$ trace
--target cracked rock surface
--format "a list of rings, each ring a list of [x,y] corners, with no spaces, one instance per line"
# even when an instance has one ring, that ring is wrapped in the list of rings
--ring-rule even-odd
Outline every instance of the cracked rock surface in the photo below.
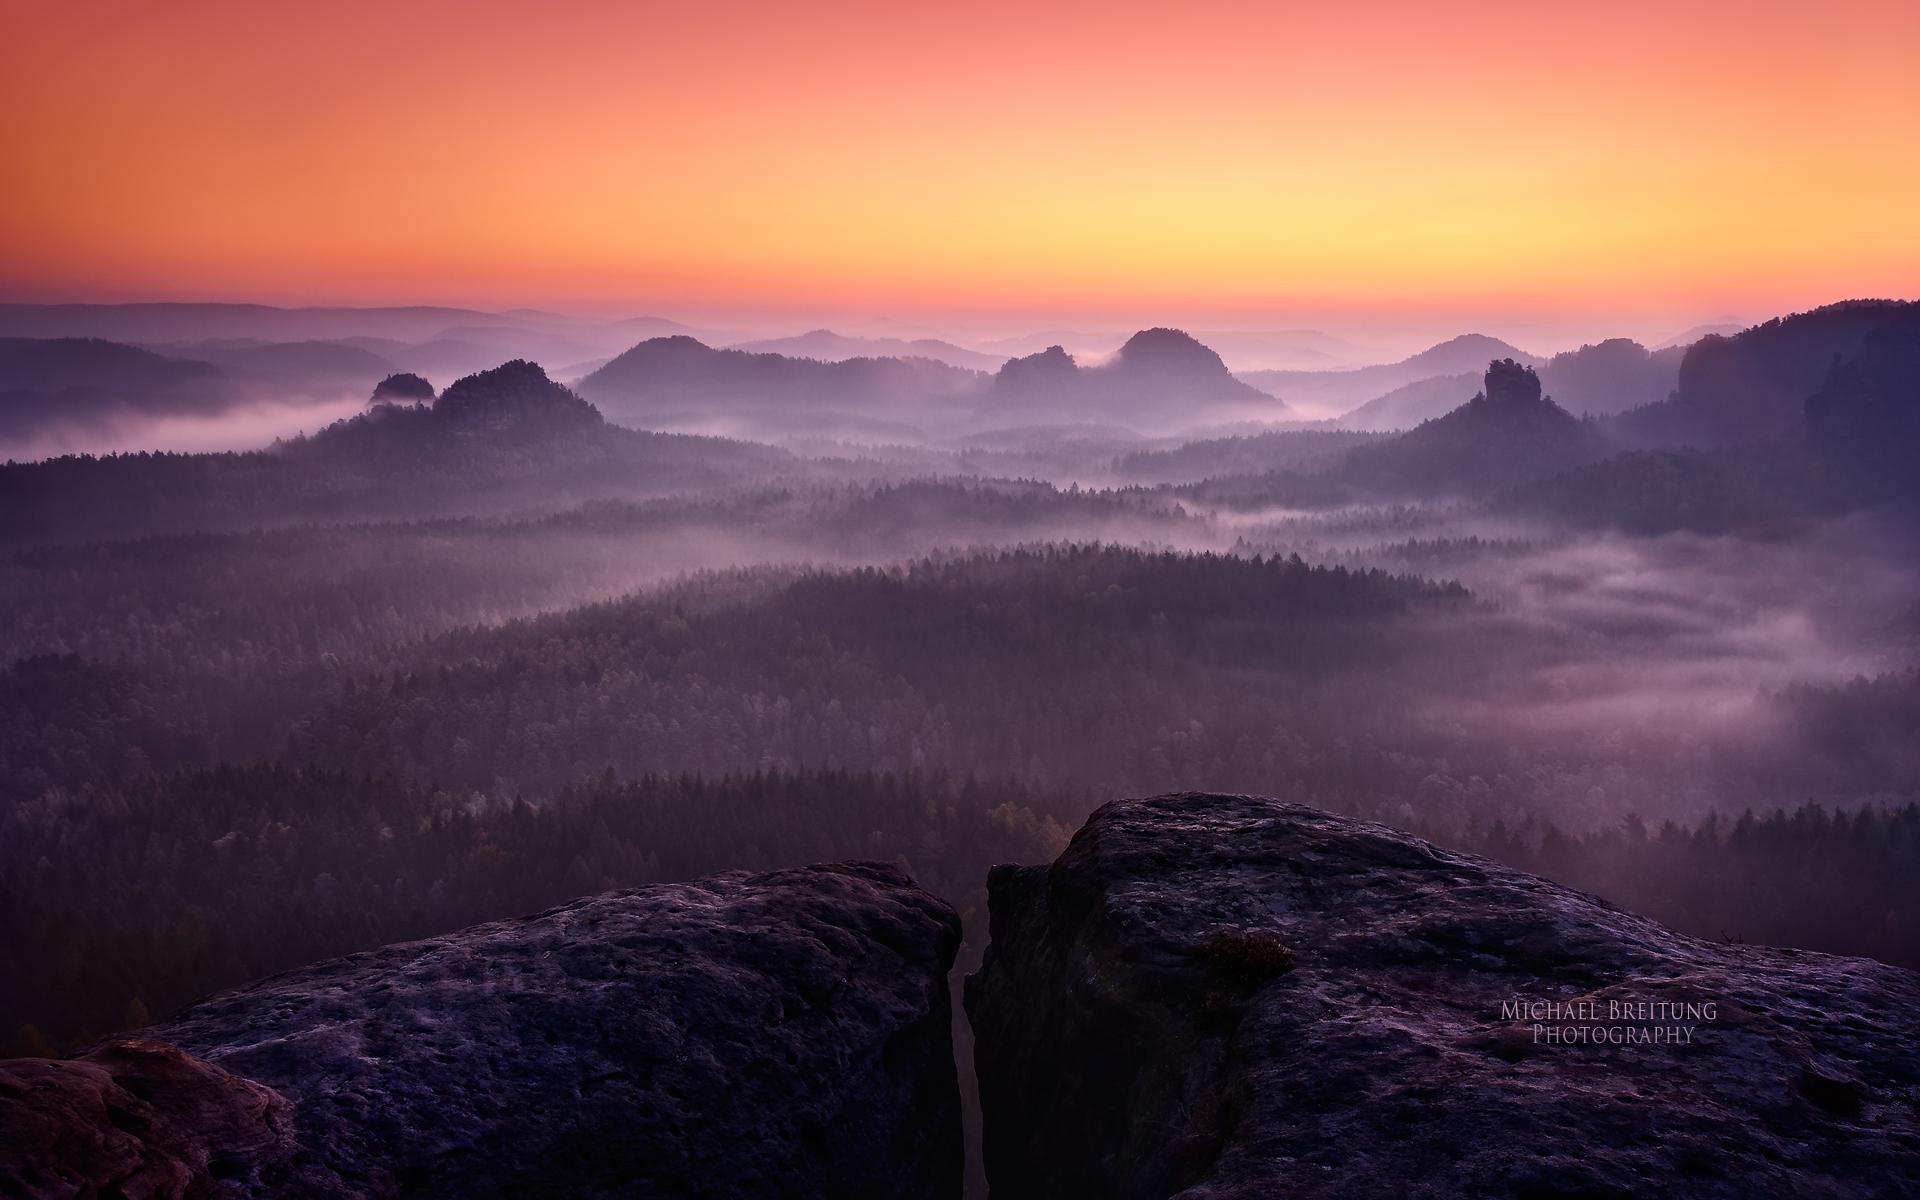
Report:
[[[277,1174],[292,1151],[292,1122],[289,1104],[268,1088],[237,1077],[164,1043],[120,1038],[73,1059],[22,1058],[0,1062],[0,1196],[41,1198],[70,1197],[214,1197],[224,1188],[245,1188]]]
[[[990,881],[991,943],[967,990],[985,1118],[986,1169],[996,1200],[1042,1197],[1347,1200],[1375,1197],[1891,1197],[1920,1195],[1920,974],[1868,960],[1696,940],[1556,884],[1384,828],[1269,798],[1181,794],[1109,804],[1094,814],[1052,866],[997,868]]]
[[[737,873],[597,895],[533,916],[316,964],[216,996],[145,1032],[285,1099],[297,1147],[266,1187],[234,1185],[229,1194],[326,1196],[595,1197],[957,1197],[963,1156],[945,977],[960,941],[956,915],[891,865],[852,863],[759,874]]]

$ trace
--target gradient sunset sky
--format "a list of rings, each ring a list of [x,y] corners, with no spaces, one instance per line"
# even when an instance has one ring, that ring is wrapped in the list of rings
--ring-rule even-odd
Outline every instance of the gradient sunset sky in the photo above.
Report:
[[[1914,296],[1920,285],[1920,5],[1908,0],[1759,3],[996,5],[725,3],[116,3],[4,1],[0,112],[8,171],[0,199],[0,298],[20,300],[239,299],[284,303],[436,302],[632,311],[854,311],[901,314],[1190,314],[1245,320],[1298,313],[1569,310],[1647,314],[1768,313],[1856,295]]]

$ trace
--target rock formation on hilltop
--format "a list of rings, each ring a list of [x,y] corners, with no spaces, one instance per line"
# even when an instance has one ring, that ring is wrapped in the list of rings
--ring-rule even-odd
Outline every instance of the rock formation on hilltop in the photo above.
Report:
[[[985,1119],[986,1167],[994,1198],[1263,1198],[1629,1196],[1707,1197],[1912,1195],[1920,1190],[1920,1048],[1910,1024],[1920,1005],[1920,975],[1867,960],[1694,940],[1546,881],[1379,827],[1268,798],[1188,794],[1109,804],[1094,815],[1052,866],[996,869],[990,881],[991,944],[967,991]]]
[[[1352,483],[1377,492],[1414,495],[1483,494],[1550,476],[1604,458],[1609,448],[1594,425],[1572,416],[1544,395],[1536,370],[1513,359],[1501,359],[1488,364],[1482,391],[1464,404],[1393,439],[1355,448],[1347,461],[1345,475]]]
[[[598,409],[564,386],[551,380],[538,364],[516,359],[493,369],[467,376],[450,385],[433,404],[432,412],[440,422],[466,432],[557,432],[599,427],[604,421]]]
[[[1508,358],[1490,362],[1484,377],[1484,389],[1480,398],[1494,410],[1521,410],[1540,403],[1543,396],[1541,383],[1534,369]]]
[[[1410,385],[1439,386],[1433,381],[1466,373],[1477,374],[1489,360],[1508,357],[1531,366],[1544,362],[1499,339],[1479,334],[1461,334],[1397,362],[1327,370],[1259,370],[1242,372],[1239,378],[1317,416],[1348,415],[1369,402]],[[1353,428],[1384,428],[1361,420]],[[1453,395],[1453,404],[1470,394],[1470,389]]]
[[[1063,395],[1078,389],[1080,372],[1075,359],[1060,345],[1052,345],[1041,351],[1009,360],[1001,366],[995,380],[995,388],[1023,392],[1038,392],[1053,391]]]
[[[853,414],[892,418],[929,409],[942,410],[957,398],[972,396],[983,387],[983,375],[925,357],[856,357],[830,361],[711,347],[691,337],[682,335],[642,341],[578,381],[579,391],[617,419],[653,426],[708,422],[720,417],[755,417],[780,423],[797,431],[819,432],[821,416]]]
[[[962,1153],[946,975],[960,942],[957,917],[890,865],[842,864],[754,875],[742,872],[594,896],[541,914],[308,966],[205,1001],[143,1035],[191,1052],[169,1069],[196,1091],[182,1100],[167,1077],[82,1079],[49,1130],[17,1135],[19,1060],[0,1069],[0,1144],[11,1153],[0,1194],[17,1194],[20,1179],[103,1157],[85,1146],[107,1143],[119,1163],[154,1163],[163,1186],[127,1194],[190,1197],[197,1163],[212,1162],[235,1194],[259,1196],[662,1197],[957,1197]],[[114,1112],[133,1112],[159,1133],[119,1149]],[[159,1127],[126,1099],[90,1100],[117,1084],[176,1123]],[[90,1071],[88,1060],[33,1070]],[[290,1120],[292,1149],[277,1133]]]
[[[399,404],[432,403],[437,395],[430,382],[421,376],[413,373],[395,373],[387,376],[375,387],[369,400],[369,404]]]
[[[1184,384],[1205,380],[1218,383],[1232,377],[1224,362],[1216,352],[1183,331],[1164,327],[1155,327],[1134,333],[1118,350],[1113,364],[1144,376],[1159,376]]]
[[[1222,418],[1285,419],[1289,415],[1286,404],[1234,377],[1217,353],[1181,330],[1154,328],[1137,332],[1104,364],[1083,368],[1059,346],[1006,362],[993,379],[993,403],[1046,412],[1057,418],[1088,420],[1134,420],[1150,425],[1194,419],[1197,413]]]

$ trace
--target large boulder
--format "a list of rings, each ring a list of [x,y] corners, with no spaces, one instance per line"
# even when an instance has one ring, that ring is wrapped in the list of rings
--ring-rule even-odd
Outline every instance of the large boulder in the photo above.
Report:
[[[50,1200],[73,1197],[192,1198],[218,1196],[225,1187],[270,1193],[283,1178],[292,1146],[291,1107],[270,1089],[240,1078],[162,1043],[119,1039],[76,1059],[25,1058],[0,1062],[0,1196]]]
[[[1110,804],[1096,812],[1052,866],[995,869],[990,881],[991,942],[967,992],[984,1113],[986,1170],[995,1197],[1207,1198],[1506,1197],[1843,1197],[1920,1195],[1920,975],[1867,960],[1696,940],[1547,881],[1375,826],[1269,798],[1184,794]]]
[[[154,1188],[43,1193],[184,1197],[201,1174],[232,1181],[228,1194],[273,1196],[646,1197],[958,1197],[963,1153],[946,976],[960,943],[954,912],[890,865],[843,864],[760,874],[737,873],[603,894],[536,915],[312,965],[205,1001],[144,1035],[188,1050],[155,1049],[233,1086],[272,1132],[291,1119],[293,1154],[209,1101],[186,1105],[205,1116],[160,1126],[113,1093],[97,1062],[54,1063],[0,1073],[0,1111],[33,1072],[73,1077],[57,1093],[73,1097],[42,1132],[4,1135],[37,1146],[40,1160],[101,1176],[160,1179]],[[164,1113],[182,1109],[171,1082],[117,1084]],[[131,1145],[114,1142],[116,1104],[144,1122]]]

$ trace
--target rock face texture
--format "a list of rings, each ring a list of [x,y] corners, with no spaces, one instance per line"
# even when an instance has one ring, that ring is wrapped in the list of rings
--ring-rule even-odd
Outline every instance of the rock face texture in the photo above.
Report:
[[[990,879],[991,943],[966,992],[983,1103],[986,1168],[994,1197],[1224,1198],[1909,1196],[1920,1193],[1920,975],[1871,961],[1695,940],[1561,886],[1380,827],[1269,799],[1185,794],[1109,804],[1094,814],[1053,866],[997,868]]]
[[[78,1060],[19,1059],[0,1062],[0,1197],[214,1197],[222,1186],[245,1189],[281,1168],[292,1149],[292,1121],[289,1103],[269,1089],[230,1074],[162,1043],[125,1039],[105,1044]]]
[[[167,1046],[109,1047],[86,1060],[0,1067],[1,1147],[30,1143],[80,1173],[156,1182],[97,1195],[194,1196],[198,1180],[219,1177],[227,1195],[537,1197],[958,1197],[963,1150],[946,978],[960,940],[956,915],[891,865],[841,864],[762,874],[736,873],[594,896],[548,912],[313,965],[205,1001],[146,1035],[185,1049],[204,1063]],[[13,1112],[44,1112],[50,1128],[20,1134]],[[136,1114],[132,1131],[113,1111]]]

